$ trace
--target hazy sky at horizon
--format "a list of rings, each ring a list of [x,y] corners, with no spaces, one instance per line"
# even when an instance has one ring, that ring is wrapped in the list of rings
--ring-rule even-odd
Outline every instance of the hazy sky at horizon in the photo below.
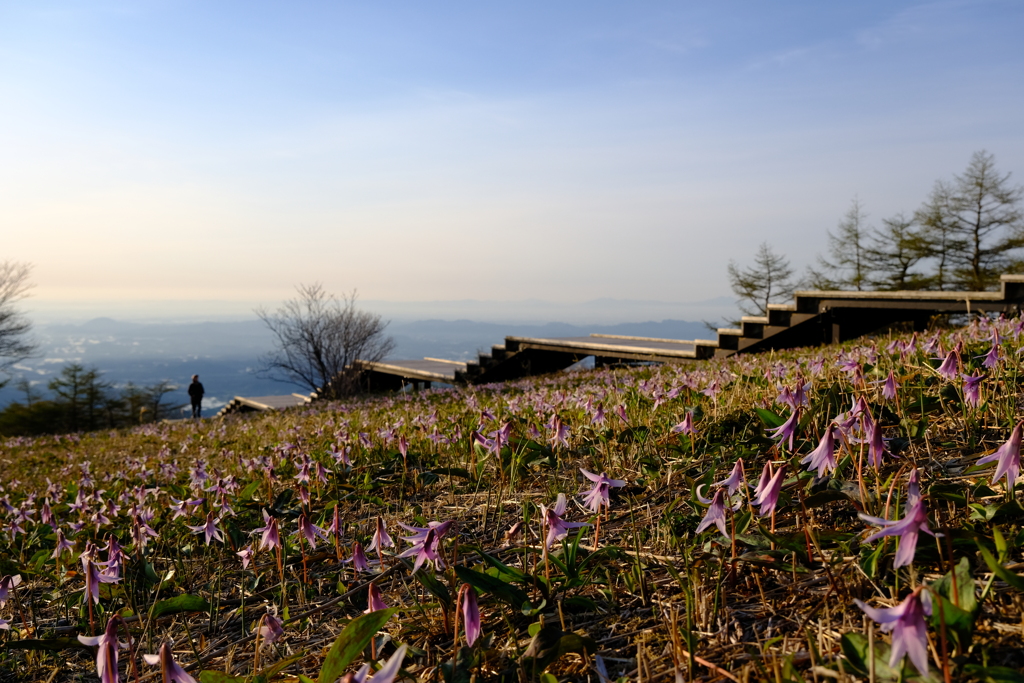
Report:
[[[0,4],[0,204],[6,257],[34,263],[35,298],[41,302],[196,300],[274,303],[293,294],[295,283],[318,280],[336,292],[356,288],[366,300],[420,301],[466,299],[584,301],[605,297],[693,302],[729,294],[724,268],[731,257],[743,261],[766,239],[801,268],[825,247],[825,238],[857,195],[874,220],[919,206],[936,180],[961,172],[976,149],[993,152],[999,169],[1024,181],[1024,40],[1024,4],[1017,2],[558,2],[479,3],[459,2],[112,2],[41,2]]]

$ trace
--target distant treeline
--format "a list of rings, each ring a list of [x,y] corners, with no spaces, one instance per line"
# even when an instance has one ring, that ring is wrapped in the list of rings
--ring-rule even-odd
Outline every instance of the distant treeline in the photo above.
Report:
[[[14,385],[24,394],[24,401],[12,402],[0,412],[0,436],[27,436],[56,433],[70,433],[131,426],[168,417],[176,407],[163,403],[166,394],[178,388],[165,380],[145,387],[129,383],[119,386],[103,380],[102,374],[97,368],[86,368],[79,364],[69,364],[62,369],[61,373],[47,384],[50,394],[44,395],[24,377]]]
[[[997,172],[993,154],[981,151],[974,153],[966,170],[949,181],[937,180],[929,197],[916,211],[883,218],[878,226],[871,225],[860,201],[855,199],[835,232],[828,231],[828,252],[809,267],[802,278],[796,278],[788,260],[763,242],[749,267],[730,262],[728,272],[732,289],[739,298],[740,309],[749,315],[765,315],[768,303],[787,301],[796,289],[831,290],[953,290],[981,291],[998,288],[1000,274],[1024,271],[1024,213],[1020,210],[1024,187],[1010,184],[1010,175]]]

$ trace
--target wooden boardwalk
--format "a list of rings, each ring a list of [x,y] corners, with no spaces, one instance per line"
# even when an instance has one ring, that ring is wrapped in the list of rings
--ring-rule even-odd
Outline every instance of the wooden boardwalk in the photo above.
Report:
[[[744,316],[738,328],[719,328],[715,340],[679,340],[595,334],[584,337],[538,338],[510,336],[474,361],[465,362],[432,358],[375,362],[356,361],[364,390],[369,392],[427,388],[437,384],[488,384],[559,371],[592,356],[598,366],[620,363],[691,363],[716,357],[842,342],[900,322],[913,324],[916,330],[923,330],[933,315],[947,313],[1003,312],[1015,316],[1024,305],[1024,275],[1003,275],[997,291],[797,291],[791,304],[770,304],[766,316]],[[281,397],[236,398],[217,415],[248,410],[266,410],[300,406],[312,399],[308,396],[293,394]]]

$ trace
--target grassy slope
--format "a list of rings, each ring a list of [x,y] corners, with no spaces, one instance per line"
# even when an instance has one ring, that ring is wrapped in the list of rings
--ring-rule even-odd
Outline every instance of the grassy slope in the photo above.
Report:
[[[1021,555],[1023,511],[992,478],[993,466],[971,469],[978,457],[1004,443],[1021,414],[1018,347],[1012,323],[1005,323],[1000,363],[986,371],[977,357],[990,349],[992,329],[974,327],[942,336],[942,353],[964,342],[962,373],[985,370],[980,407],[964,406],[961,378],[945,381],[935,370],[940,349],[916,349],[903,358],[886,340],[700,365],[565,374],[507,385],[363,401],[194,424],[147,425],[130,432],[7,441],[0,456],[9,511],[0,540],[1,572],[25,578],[0,613],[12,623],[8,640],[67,637],[90,630],[77,557],[91,538],[102,550],[113,532],[128,555],[121,583],[104,586],[94,619],[98,633],[112,612],[149,614],[151,605],[177,595],[202,595],[213,608],[129,622],[143,652],[153,652],[161,639],[173,639],[180,662],[244,676],[254,665],[253,627],[270,605],[290,618],[281,641],[261,648],[259,668],[301,654],[280,676],[318,674],[326,651],[346,622],[366,609],[368,579],[343,562],[357,540],[368,546],[379,514],[397,539],[400,522],[457,521],[442,543],[446,569],[411,571],[387,553],[377,584],[386,604],[402,610],[384,629],[393,641],[377,643],[383,659],[401,642],[412,647],[404,665],[413,678],[441,678],[453,652],[451,601],[467,576],[479,586],[484,638],[460,654],[459,665],[485,679],[530,680],[544,668],[561,680],[597,680],[592,654],[599,653],[612,679],[707,679],[728,674],[742,680],[848,680],[858,669],[869,623],[853,600],[893,606],[919,584],[930,585],[962,561],[955,606],[983,598],[975,612],[948,610],[928,628],[934,678],[966,676],[979,665],[1021,670],[1022,592],[1006,583]],[[745,502],[727,521],[728,536],[711,529],[694,533],[706,510],[695,495],[699,486],[722,480],[742,456],[750,490],[766,462],[787,466],[779,508],[763,519]],[[798,463],[815,447],[831,419],[849,410],[857,396],[865,398],[892,451],[877,471],[868,464],[865,445],[852,440],[837,452],[838,470],[819,482]],[[873,527],[857,518],[858,510],[888,518],[902,516],[909,471],[919,468],[933,529],[947,533],[940,541],[922,534],[913,565],[893,570],[895,540],[864,542]],[[551,506],[560,492],[570,497],[566,520],[598,522],[580,503],[584,468],[625,481],[595,527],[554,546],[547,561],[540,547],[540,505]],[[237,555],[268,509],[290,535],[301,513],[326,527],[337,504],[345,535],[311,547],[289,535],[280,567],[273,551],[261,550],[245,571]],[[0,652],[0,667],[21,680],[68,680],[93,669],[92,654],[76,649],[43,652],[9,649]],[[765,428],[791,411],[776,402],[780,388],[811,383],[793,449],[778,446]],[[58,565],[49,557],[56,539],[38,511],[47,495],[61,527],[77,545]],[[235,512],[219,523],[227,542],[206,545],[184,525],[201,525],[208,511],[223,515],[225,503]],[[155,515],[149,523],[159,535],[143,552],[132,544],[132,504]],[[170,501],[205,497],[190,518],[171,519]],[[888,676],[887,636],[876,636],[876,678]],[[488,452],[485,440],[507,422],[511,437],[500,453]],[[896,400],[884,400],[879,383],[892,369],[902,385]],[[993,581],[978,542],[1012,570]],[[698,434],[689,437],[672,431],[692,409]],[[567,443],[552,442],[552,415],[568,426]],[[308,504],[299,500],[303,463],[312,471]],[[35,512],[10,541],[18,508]],[[505,532],[524,519],[523,531],[509,541]],[[493,586],[466,569],[503,579]],[[71,508],[81,488],[84,509]],[[87,522],[74,537],[70,524]],[[151,579],[174,573],[158,587]]]

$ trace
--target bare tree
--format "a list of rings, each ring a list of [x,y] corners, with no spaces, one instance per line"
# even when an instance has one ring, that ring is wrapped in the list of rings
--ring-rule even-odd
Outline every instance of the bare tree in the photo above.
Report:
[[[378,362],[394,349],[394,340],[384,334],[387,323],[378,315],[356,309],[356,291],[338,298],[326,292],[320,283],[297,286],[298,296],[285,302],[275,312],[257,308],[256,313],[275,336],[275,349],[260,359],[260,375],[317,391],[324,397],[334,398],[353,392],[358,380],[358,369],[353,366],[356,361]]]
[[[0,369],[5,369],[33,354],[36,346],[25,338],[31,328],[30,322],[14,305],[26,296],[27,291],[32,286],[28,279],[31,269],[29,264],[9,260],[0,262]]]
[[[739,298],[738,307],[747,315],[767,316],[768,304],[782,297],[788,297],[792,295],[794,288],[791,280],[793,271],[785,257],[775,253],[766,241],[760,245],[751,267],[741,267],[731,260],[728,266],[728,275],[732,289]]]

